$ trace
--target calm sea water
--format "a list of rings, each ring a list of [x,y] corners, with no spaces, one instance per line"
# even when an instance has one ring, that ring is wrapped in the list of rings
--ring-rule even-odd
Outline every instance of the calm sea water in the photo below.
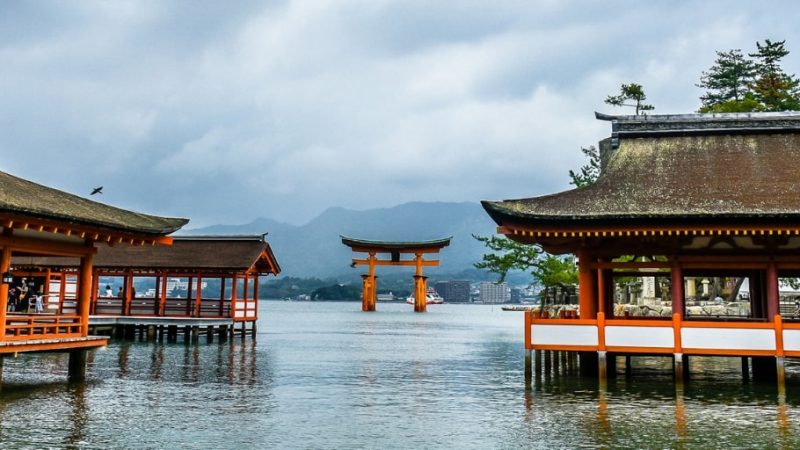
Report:
[[[741,382],[738,359],[698,359],[692,362],[693,378],[680,389],[675,389],[666,360],[635,359],[632,377],[621,376],[601,388],[595,380],[571,376],[543,378],[527,388],[523,377],[522,315],[491,306],[439,305],[430,307],[428,314],[415,314],[407,304],[379,304],[377,313],[361,313],[359,303],[311,303],[263,302],[258,338],[192,345],[117,341],[91,356],[87,382],[67,384],[65,355],[27,356],[6,360],[0,410],[1,448],[46,447],[95,448],[309,448],[313,449],[454,448],[795,448],[800,447],[800,370],[791,366],[785,395],[772,386]]]

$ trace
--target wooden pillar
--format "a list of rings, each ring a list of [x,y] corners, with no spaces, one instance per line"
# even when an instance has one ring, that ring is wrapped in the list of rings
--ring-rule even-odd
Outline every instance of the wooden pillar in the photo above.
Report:
[[[90,304],[90,300],[92,287],[93,253],[81,256],[80,265],[77,314],[81,317],[81,336],[88,336]],[[85,354],[84,356],[84,364],[85,362]]]
[[[586,249],[582,248],[578,250],[579,288],[579,297],[580,319],[595,319],[598,311],[597,307],[596,288],[595,278],[597,274],[590,267],[591,261],[591,257],[589,253]]]
[[[196,288],[197,305],[202,305],[203,292],[202,287],[202,276],[198,273],[196,277],[196,284],[197,282]],[[245,278],[245,293],[247,290],[246,288],[247,284],[247,278]],[[245,316],[246,314],[246,309],[245,311]],[[200,315],[197,316],[200,317]]]
[[[158,315],[161,316],[166,316],[167,288],[167,272],[162,270],[160,277],[159,283],[157,283],[158,289],[158,296],[159,300]]]
[[[368,308],[367,311],[376,311],[377,286],[377,282],[375,274],[375,269],[376,261],[377,257],[375,252],[370,252],[368,259],[369,263],[368,267],[369,285],[367,301]]]
[[[75,349],[70,351],[69,350],[68,371],[68,381],[82,381],[85,379],[86,369],[86,363],[87,349]]]
[[[524,378],[526,387],[530,386],[532,378],[532,350],[526,348],[524,352]]]
[[[414,295],[415,299],[415,303],[414,312],[426,312],[427,305],[426,290],[426,279],[428,278],[421,275],[414,275],[415,285],[415,291]]]
[[[92,273],[92,285],[90,297],[90,314],[94,314],[96,311],[97,300],[99,296],[99,277],[96,271],[93,268]],[[45,309],[47,309],[49,302],[49,293],[50,271],[49,267],[46,272],[45,278],[44,289],[43,288],[44,295]]]
[[[414,293],[415,299],[415,312],[425,312],[427,307],[426,288],[426,278],[422,276],[422,266],[423,258],[422,260],[423,253],[415,253],[415,273],[414,277],[415,285],[415,289]]]
[[[371,279],[368,274],[362,274],[362,311],[367,312],[371,311],[369,298],[370,296],[370,287]]]
[[[766,280],[767,304],[767,319],[771,321],[775,319],[775,316],[780,314],[779,303],[779,297],[778,274],[777,267],[775,262],[769,262],[767,268]]]
[[[258,317],[259,309],[259,292],[260,278],[257,272],[253,277],[253,287],[254,293],[253,293],[255,308],[255,316],[254,320],[257,321]],[[224,314],[220,313],[220,317]],[[254,334],[255,336],[255,331]]]
[[[4,283],[0,283],[0,339],[5,338],[6,319],[8,304],[8,297],[9,285]],[[8,246],[4,246],[0,255],[0,274],[2,274],[10,271],[11,255],[11,248]]]
[[[123,315],[131,315],[132,294],[131,290],[133,283],[133,275],[131,270],[127,270],[125,274],[124,286],[123,305]]]
[[[682,269],[677,261],[673,261],[671,269],[671,294],[672,310],[673,316],[678,313],[682,319],[683,318],[685,309],[684,304],[685,295]]]
[[[237,279],[236,274],[234,274],[231,283],[232,283],[231,288],[231,303],[230,303],[233,316],[235,317],[236,303],[238,302],[237,295]]]

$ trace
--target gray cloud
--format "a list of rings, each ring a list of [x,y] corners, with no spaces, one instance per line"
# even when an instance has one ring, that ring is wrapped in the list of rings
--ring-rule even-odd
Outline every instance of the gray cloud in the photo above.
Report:
[[[715,50],[752,49],[757,39],[786,39],[792,53],[784,67],[797,73],[800,42],[796,22],[798,6],[783,1],[766,8],[731,2],[664,2],[646,5],[630,2],[531,2],[319,0],[275,2],[11,2],[0,5],[0,102],[1,170],[83,195],[95,184],[106,185],[103,200],[118,206],[193,219],[192,227],[213,223],[243,223],[261,215],[299,224],[330,206],[357,208],[389,206],[411,200],[473,201],[538,195],[568,188],[567,171],[583,164],[580,147],[593,144],[610,133],[607,124],[593,120],[593,110],[613,111],[601,102],[623,82],[641,82],[659,113],[690,112],[698,107],[699,89],[693,85],[713,61]]]

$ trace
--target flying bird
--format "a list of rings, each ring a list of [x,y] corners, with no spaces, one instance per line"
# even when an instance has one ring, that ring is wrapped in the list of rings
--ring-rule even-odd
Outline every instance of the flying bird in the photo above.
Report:
[[[90,195],[101,194],[102,194],[102,192],[103,186],[100,186],[93,189]]]

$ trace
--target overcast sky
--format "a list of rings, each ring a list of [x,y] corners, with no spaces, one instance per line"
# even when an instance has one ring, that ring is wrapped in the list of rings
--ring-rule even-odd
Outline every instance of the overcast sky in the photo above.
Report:
[[[585,163],[580,149],[610,135],[610,124],[595,120],[592,112],[631,113],[602,104],[624,82],[642,83],[656,113],[691,113],[699,107],[699,74],[713,63],[716,50],[754,50],[757,39],[786,40],[791,53],[783,65],[789,72],[800,73],[800,5],[795,2],[626,2],[411,0],[216,1],[114,1],[9,1],[0,3],[0,170],[83,196],[103,184],[102,202],[143,212],[192,218],[189,228],[219,223],[240,225],[261,216],[301,225],[331,206],[361,209],[392,206],[409,201],[472,201],[536,196],[569,188],[567,172]]]

